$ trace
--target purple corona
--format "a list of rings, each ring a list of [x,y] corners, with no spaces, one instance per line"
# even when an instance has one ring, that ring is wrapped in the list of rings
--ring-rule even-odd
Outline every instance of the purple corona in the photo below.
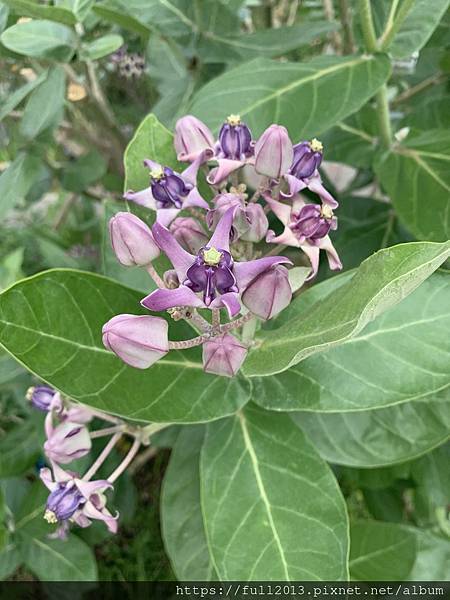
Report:
[[[228,159],[235,160],[243,160],[252,154],[252,135],[250,130],[246,124],[242,122],[239,115],[230,115],[222,126],[219,135],[219,147],[218,156]]]

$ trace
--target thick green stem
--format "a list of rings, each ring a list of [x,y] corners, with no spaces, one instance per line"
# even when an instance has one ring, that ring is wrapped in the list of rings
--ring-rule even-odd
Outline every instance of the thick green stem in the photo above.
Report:
[[[381,51],[386,51],[390,46],[394,38],[414,4],[415,0],[404,0],[400,7],[397,15],[393,20],[389,18],[385,29],[380,39],[380,44],[379,46]]]
[[[387,87],[385,83],[378,91],[376,95],[378,128],[381,143],[384,148],[389,148],[392,140],[392,132],[391,127],[389,106],[387,96]]]
[[[359,11],[365,46],[366,50],[370,53],[373,53],[377,51],[377,42],[375,30],[372,16],[371,5],[370,0],[358,0],[358,5]]]
[[[391,144],[392,136],[389,107],[387,96],[387,85],[383,84],[376,94],[378,129],[381,143],[384,148],[389,148]],[[358,4],[359,8],[365,46],[366,50],[371,53],[377,52],[378,48],[373,21],[370,0],[358,0]]]

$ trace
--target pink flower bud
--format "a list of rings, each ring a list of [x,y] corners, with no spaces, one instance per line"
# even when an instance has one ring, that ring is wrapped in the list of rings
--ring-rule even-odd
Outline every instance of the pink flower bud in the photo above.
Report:
[[[144,369],[149,367],[169,351],[168,332],[168,324],[163,318],[151,316],[142,316],[123,314],[114,317],[103,326],[103,343],[107,349],[112,351],[127,364],[136,368]]]
[[[175,126],[175,132],[174,145],[178,156],[178,160],[192,162],[205,150],[214,148],[214,139],[212,134],[208,127],[203,122],[190,114],[179,119]]]
[[[150,228],[140,219],[131,213],[125,212],[119,212],[109,221],[109,227],[112,246],[118,260],[123,266],[146,266],[159,256],[160,251],[153,238]]]
[[[242,300],[245,306],[253,313],[262,319],[267,320],[279,314],[285,308],[289,305],[292,297],[292,292],[288,276],[288,271],[283,265],[276,265],[255,278],[249,285],[242,296]]]
[[[255,145],[255,170],[259,173],[274,179],[278,179],[287,172],[291,165],[293,160],[293,146],[285,127],[274,124],[265,130]]]
[[[245,212],[245,201],[242,195],[235,193],[224,193],[217,196],[214,200],[215,209],[210,210],[207,214],[207,221],[208,227],[214,231],[218,223],[225,213],[231,208],[235,208],[233,223],[233,227],[235,234],[235,239],[239,237],[248,230],[249,224]]]
[[[197,254],[200,248],[206,245],[209,238],[200,224],[197,220],[191,217],[177,217],[171,224],[169,228],[180,245],[189,252],[193,254]]]
[[[241,239],[245,241],[258,242],[263,239],[267,232],[269,226],[267,217],[262,206],[256,203],[251,203],[246,206],[245,213],[247,218],[248,228],[246,232],[241,235]]]
[[[230,377],[234,376],[240,368],[247,354],[247,348],[236,338],[230,334],[226,333],[221,336],[215,337],[203,344],[203,364],[205,372]]]
[[[89,453],[92,444],[87,428],[79,423],[65,421],[55,427],[47,423],[47,440],[44,444],[45,453],[48,458],[58,463],[66,464]],[[48,420],[51,420],[51,413],[48,413]]]

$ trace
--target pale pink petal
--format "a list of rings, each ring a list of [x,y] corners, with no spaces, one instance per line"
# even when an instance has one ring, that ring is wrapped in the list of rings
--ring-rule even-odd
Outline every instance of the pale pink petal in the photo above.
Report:
[[[156,290],[142,300],[141,303],[147,309],[157,312],[176,307],[188,306],[192,307],[205,308],[203,301],[190,289],[182,284],[179,288],[170,290],[171,289],[160,289]]]
[[[217,167],[212,169],[209,174],[207,178],[207,182],[212,185],[217,185],[226,179],[230,174],[243,166],[246,162],[241,161],[226,159],[217,159],[218,165]]]
[[[233,224],[234,216],[237,207],[230,207],[224,214],[221,218],[217,225],[212,237],[207,245],[210,247],[219,248],[228,252],[229,252],[230,234],[231,228]]]
[[[176,271],[180,281],[184,281],[186,278],[186,273],[189,268],[195,261],[196,257],[184,250],[169,230],[158,223],[155,223],[152,228],[152,233],[155,240],[158,245],[168,257],[172,263]]]
[[[176,218],[179,213],[181,209],[175,208],[162,208],[157,210],[157,214],[156,219],[157,222],[165,227],[168,227],[172,221]]]
[[[240,313],[241,307],[239,300],[239,295],[235,292],[229,292],[219,296],[214,299],[210,305],[210,308],[218,308],[225,307],[227,311],[230,319]]]
[[[338,207],[339,205],[337,201],[334,198],[326,189],[322,184],[321,179],[319,175],[315,175],[307,180],[307,186],[309,190],[319,195],[323,203],[327,204],[334,209]]]
[[[126,200],[132,201],[139,205],[155,210],[156,210],[156,203],[154,199],[152,193],[150,185],[149,187],[137,192],[129,190],[123,195]]]
[[[237,262],[234,263],[234,273],[236,277],[238,287],[240,293],[243,293],[248,284],[252,281],[259,275],[276,264],[293,264],[290,260],[281,256],[269,256],[258,259],[239,263]]]
[[[194,187],[189,193],[183,202],[183,208],[192,207],[199,207],[208,210],[209,206],[207,202],[203,199],[196,187]]]
[[[290,205],[282,203],[278,201],[273,199],[268,193],[263,195],[265,201],[266,201],[272,211],[285,226],[289,223],[290,219],[291,211],[292,209]]]

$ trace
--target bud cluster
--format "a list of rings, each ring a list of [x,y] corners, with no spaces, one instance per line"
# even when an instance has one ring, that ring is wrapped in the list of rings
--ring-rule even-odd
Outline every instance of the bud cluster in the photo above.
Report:
[[[130,212],[119,212],[110,222],[111,243],[119,262],[125,266],[145,267],[158,287],[140,302],[146,309],[189,321],[199,335],[188,340],[170,342],[168,320],[162,317],[146,315],[117,315],[103,326],[103,344],[126,363],[137,368],[148,368],[172,349],[183,349],[202,345],[204,371],[220,375],[234,376],[244,361],[251,341],[248,333],[255,330],[258,320],[267,320],[277,316],[290,303],[292,296],[288,267],[296,260],[294,251],[289,258],[273,253],[267,244],[277,244],[276,250],[283,251],[289,247],[302,251],[311,265],[309,280],[317,274],[320,250],[325,250],[331,270],[343,267],[328,234],[338,226],[333,211],[339,205],[324,186],[318,171],[323,157],[323,146],[317,138],[292,144],[287,129],[273,123],[255,140],[249,127],[238,115],[230,115],[221,126],[217,141],[207,126],[194,116],[188,114],[176,123],[174,144],[180,161],[190,163],[180,172],[142,156],[144,166],[149,169],[149,186],[143,190],[126,192],[125,199],[149,208],[156,214],[151,227]],[[201,170],[214,196],[210,203],[202,197],[198,187]],[[160,275],[153,263],[162,252],[174,267]],[[269,228],[269,220],[280,220],[283,230],[277,234]],[[311,202],[301,193],[306,189],[317,196],[319,202]],[[211,318],[207,319],[200,313],[200,309],[209,309]],[[254,189],[251,197],[246,188],[250,182]]]

